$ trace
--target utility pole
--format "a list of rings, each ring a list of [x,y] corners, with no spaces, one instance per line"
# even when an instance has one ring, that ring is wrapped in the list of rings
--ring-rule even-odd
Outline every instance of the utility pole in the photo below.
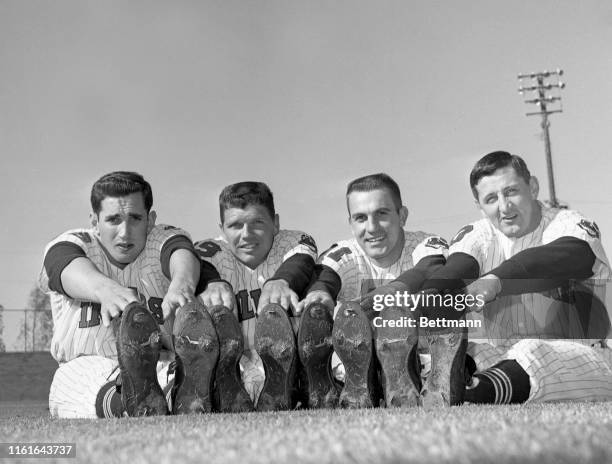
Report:
[[[549,114],[562,112],[561,99],[560,95],[546,95],[547,91],[558,90],[558,94],[565,87],[565,83],[560,81],[560,78],[563,74],[563,70],[558,69],[554,71],[548,71],[520,74],[518,76],[520,83],[518,90],[522,96],[525,92],[533,92],[533,98],[528,98],[524,102],[530,104],[535,104],[539,107],[539,111],[526,113],[527,116],[537,115],[541,115],[542,119],[541,126],[543,130],[547,168],[549,184],[549,200],[552,207],[560,207],[560,204],[556,197],[549,130],[550,125],[549,118]],[[523,79],[530,79],[529,85],[523,86]],[[556,79],[553,83],[546,81],[551,78]]]

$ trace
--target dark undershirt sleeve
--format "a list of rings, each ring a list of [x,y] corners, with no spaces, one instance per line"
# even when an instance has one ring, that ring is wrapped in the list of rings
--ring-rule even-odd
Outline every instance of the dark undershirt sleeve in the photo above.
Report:
[[[204,291],[209,283],[216,282],[225,282],[232,287],[229,283],[221,278],[220,275],[214,265],[200,258],[200,277],[196,289],[195,294],[198,295]]]
[[[573,237],[562,237],[548,244],[524,250],[507,260],[496,268],[489,272],[500,278],[502,282],[502,290],[500,295],[531,293],[552,289],[564,284],[571,280],[582,280],[593,276],[592,270],[596,257],[588,243],[583,240]]]
[[[162,272],[166,278],[171,279],[170,272],[170,258],[173,252],[179,249],[185,249],[189,251],[197,258],[199,258],[190,239],[183,235],[177,235],[169,239],[163,244],[160,257]]]
[[[444,266],[446,259],[443,255],[431,255],[423,258],[412,268],[402,273],[396,280],[404,284],[409,292],[415,293],[421,289],[424,282],[433,274]]]
[[[328,266],[316,263],[314,271],[314,282],[307,291],[324,291],[330,294],[335,302],[337,301],[337,297],[341,289],[342,284],[340,276],[331,268]]]
[[[441,292],[445,290],[458,290],[463,288],[470,282],[478,278],[480,273],[480,267],[477,260],[472,256],[466,253],[458,252],[450,255],[447,259],[445,265],[438,268],[423,284],[422,289],[435,289]]]
[[[297,253],[284,261],[273,276],[273,277],[267,280],[269,281],[282,279],[288,282],[290,288],[297,293],[298,297],[302,298],[304,292],[310,283],[314,272],[315,262],[311,256],[301,253]]]
[[[478,261],[472,256],[466,253],[460,252],[450,254],[445,265],[438,268],[423,285],[422,288],[425,293],[439,293],[443,294],[459,292],[467,285],[474,280],[478,278],[480,271]],[[427,305],[419,308],[420,315],[434,320],[441,319],[455,320],[464,317],[465,312],[450,310],[444,306]]]
[[[85,251],[80,247],[74,243],[70,242],[60,242],[53,245],[48,251],[45,256],[44,265],[49,281],[48,286],[50,290],[57,292],[69,297],[66,293],[61,282],[61,275],[66,266],[75,259],[79,257],[86,257]]]

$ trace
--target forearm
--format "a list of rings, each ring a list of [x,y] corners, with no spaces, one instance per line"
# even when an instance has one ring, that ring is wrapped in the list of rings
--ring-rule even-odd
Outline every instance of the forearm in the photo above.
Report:
[[[548,244],[522,251],[506,261],[489,273],[498,277],[502,284],[501,295],[510,294],[532,293],[556,288],[569,280],[582,280],[592,276],[592,269],[596,258],[589,245],[582,240],[571,237],[563,237]]]
[[[79,257],[72,260],[63,270],[61,274],[61,283],[66,295],[72,298],[89,301],[97,303],[102,303],[100,296],[105,290],[121,287],[121,285],[101,273],[91,260],[85,257]]]
[[[199,279],[196,288],[195,294],[198,295],[205,291],[211,283],[218,282],[223,282],[232,287],[226,280],[222,279],[219,273],[213,264],[209,262],[202,259],[199,263],[200,268]]]
[[[445,265],[438,267],[425,281],[422,287],[424,289],[435,289],[440,291],[449,290],[457,290],[463,288],[470,282],[478,278],[480,274],[480,267],[477,260],[470,255],[462,252],[458,252],[450,255],[447,260]]]
[[[294,291],[298,295],[302,295],[310,283],[313,275],[315,264],[314,259],[308,255],[300,253],[292,256],[282,263],[274,275],[269,281],[278,280],[285,280],[289,285],[290,289]]]
[[[400,282],[406,287],[407,291],[414,293],[418,291],[422,288],[424,282],[443,267],[446,261],[445,257],[442,255],[434,255],[430,256],[427,256],[422,259],[412,268],[402,273],[396,280],[396,282]]]
[[[308,292],[321,291],[327,293],[335,302],[341,289],[342,283],[340,276],[332,269],[326,265],[316,264],[314,271],[314,281],[308,290]]]
[[[200,277],[200,261],[192,252],[186,249],[176,249],[170,257],[169,266],[171,285],[177,285],[185,288],[194,294]]]
[[[595,256],[587,242],[578,239],[569,237],[563,237],[548,244],[528,249],[521,252],[512,257],[490,272],[502,279],[584,279],[592,276],[592,268],[595,261]]]

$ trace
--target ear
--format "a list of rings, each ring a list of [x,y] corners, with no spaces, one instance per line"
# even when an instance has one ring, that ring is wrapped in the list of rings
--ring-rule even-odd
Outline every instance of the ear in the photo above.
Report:
[[[224,224],[223,222],[219,222],[218,224],[222,237],[224,237],[229,243],[230,241],[230,240],[224,228]]]
[[[539,182],[537,178],[538,177],[532,176],[531,177],[529,181],[529,186],[531,194],[534,199],[537,199],[539,192]]]
[[[148,219],[147,232],[150,233],[154,227],[157,218],[156,211],[152,210],[151,210],[148,215]]]
[[[89,213],[89,219],[92,227],[96,233],[99,233],[98,226],[98,215],[92,211],[92,212]]]
[[[403,205],[402,206],[399,211],[400,221],[402,227],[404,227],[406,222],[409,215],[409,211],[407,207]]]
[[[274,219],[274,235],[278,234],[278,233],[280,229],[279,215],[277,214],[275,214]]]

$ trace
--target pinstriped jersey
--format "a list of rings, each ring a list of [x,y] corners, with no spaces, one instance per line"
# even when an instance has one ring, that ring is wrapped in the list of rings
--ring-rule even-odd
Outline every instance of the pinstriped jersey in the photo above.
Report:
[[[609,262],[601,242],[599,230],[596,224],[588,220],[577,211],[553,208],[540,204],[542,211],[542,218],[536,230],[519,238],[509,238],[501,232],[487,219],[483,219],[462,228],[451,242],[449,254],[460,252],[468,254],[476,259],[480,267],[480,275],[487,273],[518,253],[526,249],[548,244],[562,237],[575,237],[588,243],[596,258],[593,268],[593,277],[584,283],[604,301],[605,285],[610,279],[611,275]],[[561,299],[554,291],[528,294],[502,296],[486,305],[482,314],[485,331],[493,344],[497,340],[506,340],[514,338],[556,338],[579,337],[578,322],[575,311],[570,311],[569,304]]]
[[[356,239],[339,241],[321,255],[319,263],[329,267],[337,273],[341,280],[342,285],[337,299],[341,301],[358,299],[376,287],[383,284],[385,280],[392,280],[396,278],[403,272],[412,268],[424,257],[434,255],[442,255],[447,256],[448,246],[445,240],[438,236],[419,231],[417,232],[404,231],[404,245],[400,257],[396,262],[385,268],[377,266],[359,245]]]
[[[167,291],[170,281],[162,274],[161,255],[162,247],[170,238],[181,235],[190,238],[186,231],[167,225],[156,225],[148,235],[144,248],[135,261],[122,268],[116,266],[108,257],[95,235],[93,229],[76,229],[65,232],[49,243],[45,249],[45,256],[53,245],[63,242],[73,243],[80,247],[101,273],[123,286],[136,289],[139,294],[146,299],[149,309],[154,313],[159,313],[163,299]],[[39,286],[44,291],[49,292],[52,310],[54,329],[51,345],[51,354],[60,363],[66,362],[83,355],[97,355],[117,359],[116,340],[111,326],[106,327],[101,323],[100,304],[71,298],[58,292],[49,289],[49,277],[44,265],[39,276]]]
[[[236,298],[238,319],[241,323],[245,344],[245,350],[254,350],[254,337],[256,312],[263,284],[274,275],[283,262],[297,254],[306,254],[316,260],[317,252],[314,240],[305,232],[290,230],[280,230],[274,238],[271,249],[263,262],[253,270],[239,261],[232,253],[226,240],[221,237],[216,239],[200,241],[195,243],[196,250],[202,259],[214,265],[221,277],[232,285]]]

